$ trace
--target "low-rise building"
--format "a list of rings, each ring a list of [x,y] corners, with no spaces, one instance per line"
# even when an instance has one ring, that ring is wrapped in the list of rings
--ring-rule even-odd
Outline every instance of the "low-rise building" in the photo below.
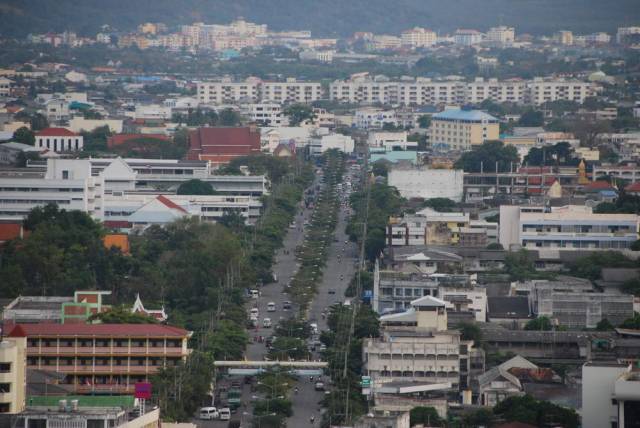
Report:
[[[368,136],[368,146],[371,148],[383,148],[387,151],[392,151],[412,149],[415,150],[417,147],[417,141],[407,141],[407,133],[403,131],[401,132],[370,132]]]
[[[434,169],[422,166],[400,165],[395,165],[388,171],[388,185],[396,188],[401,195],[406,198],[421,198],[425,199],[438,198],[447,198],[459,203],[463,196],[463,190],[464,174],[462,170]]]
[[[35,133],[35,147],[44,150],[49,150],[53,152],[66,152],[79,151],[83,150],[84,142],[82,135],[72,132],[65,128],[46,128]]]
[[[189,150],[187,154],[187,159],[192,160],[205,160],[217,166],[228,163],[235,158],[260,152],[260,134],[256,129],[247,127],[212,127],[210,128],[199,128],[189,132]]]
[[[39,323],[35,324],[17,324],[8,333],[8,337],[27,338],[27,368],[54,372],[65,375],[64,384],[70,386],[76,394],[129,394],[133,392],[135,383],[146,381],[161,368],[176,366],[188,356],[187,343],[190,333],[180,328],[157,324],[56,324]]]
[[[27,380],[26,357],[26,353],[27,343],[25,338],[21,337],[3,337],[0,341],[0,413],[7,414],[13,414],[23,412],[26,402],[26,384]]]

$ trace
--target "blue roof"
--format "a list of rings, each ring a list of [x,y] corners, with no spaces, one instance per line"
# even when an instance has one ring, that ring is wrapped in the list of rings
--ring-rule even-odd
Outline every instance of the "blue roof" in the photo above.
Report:
[[[481,121],[498,122],[498,119],[482,111],[478,110],[449,109],[448,109],[443,111],[432,116],[433,119],[455,120],[472,121]]]

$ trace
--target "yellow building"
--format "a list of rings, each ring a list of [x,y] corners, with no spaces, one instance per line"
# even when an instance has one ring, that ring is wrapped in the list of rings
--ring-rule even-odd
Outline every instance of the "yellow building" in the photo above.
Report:
[[[19,413],[23,411],[25,407],[26,389],[26,345],[27,339],[24,337],[12,337],[10,338],[3,338],[0,344],[0,413]]]
[[[470,150],[475,146],[481,145],[485,141],[499,139],[499,120],[491,115],[478,110],[467,110],[456,108],[451,108],[443,111],[432,116],[430,128],[430,139],[432,147],[439,149],[460,150]]]

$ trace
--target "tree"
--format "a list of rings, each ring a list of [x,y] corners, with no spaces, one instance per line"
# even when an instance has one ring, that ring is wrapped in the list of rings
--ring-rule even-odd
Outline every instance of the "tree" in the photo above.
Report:
[[[537,318],[529,321],[525,326],[525,330],[540,331],[548,331],[552,330],[553,326],[550,319],[545,316],[541,316]]]
[[[36,131],[38,131],[47,128],[49,125],[47,118],[43,115],[39,113],[36,113],[31,116],[30,120],[31,130]]]
[[[435,408],[433,407],[420,406],[418,407],[414,407],[410,412],[410,425],[413,426],[418,424],[422,424],[429,427],[443,426],[444,422],[439,416]]]
[[[422,205],[423,207],[427,207],[439,212],[451,212],[457,209],[458,205],[456,202],[448,198],[443,198],[439,197],[437,198],[431,198],[426,200]]]
[[[486,249],[489,250],[504,250],[502,244],[498,243],[491,243],[487,245]]]
[[[462,169],[466,172],[495,171],[497,166],[498,172],[505,172],[510,170],[512,165],[519,162],[519,157],[515,146],[506,146],[500,141],[487,141],[478,147],[474,147],[473,150],[464,153],[455,163],[455,168]]]
[[[633,317],[626,320],[618,327],[625,329],[629,329],[640,330],[640,313],[636,312],[635,312]]]
[[[289,118],[289,126],[298,126],[302,123],[306,121],[311,121],[315,120],[315,115],[311,106],[304,104],[293,104],[284,109],[283,114]]]
[[[431,121],[431,117],[427,115],[421,115],[418,119],[417,121],[420,128],[427,129],[430,127]]]
[[[518,124],[525,127],[539,127],[544,125],[544,117],[542,112],[537,110],[529,109],[523,113],[519,119]]]
[[[241,125],[242,119],[239,113],[231,108],[227,108],[219,112],[218,118],[219,120],[219,126],[235,127]]]
[[[372,168],[372,173],[376,176],[387,177],[389,166],[389,162],[381,159],[373,163]]]
[[[461,338],[464,340],[470,340],[474,341],[476,347],[481,343],[483,335],[482,331],[478,325],[474,323],[470,322],[463,322],[458,324],[456,328],[461,331]]]
[[[533,166],[564,165],[570,164],[573,165],[579,163],[578,159],[573,157],[573,150],[568,142],[559,142],[552,146],[539,148],[534,147],[530,149],[528,154],[524,158],[523,162],[528,165]]]
[[[177,192],[178,195],[213,195],[217,194],[217,193],[210,184],[201,180],[197,179],[192,179],[183,183],[178,187]]]
[[[596,330],[599,331],[609,331],[614,330],[615,327],[605,318],[604,318],[598,322],[596,326]]]
[[[541,427],[546,426],[561,426],[565,428],[577,428],[579,425],[579,417],[573,409],[564,408],[546,401],[540,401],[528,395],[516,397],[510,397],[497,404],[493,409],[493,413],[506,421],[516,421],[530,424]]]
[[[35,143],[35,135],[33,131],[26,127],[21,127],[14,132],[13,136],[13,140],[19,143],[25,144],[33,146]]]
[[[269,358],[274,360],[285,361],[289,359],[296,360],[301,360],[308,357],[308,352],[305,341],[297,337],[289,337],[286,336],[282,337],[278,337],[273,341],[271,349],[269,351]]]

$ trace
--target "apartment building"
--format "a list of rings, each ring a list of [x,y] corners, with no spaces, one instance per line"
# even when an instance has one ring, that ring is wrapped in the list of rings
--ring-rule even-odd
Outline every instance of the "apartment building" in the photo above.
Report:
[[[462,200],[463,194],[463,183],[464,175],[462,170],[432,169],[422,166],[417,167],[402,165],[395,165],[388,171],[388,182],[390,186],[396,187],[399,193],[406,198],[421,198],[425,199],[438,198],[448,198],[458,202]]]
[[[323,90],[320,82],[300,82],[293,78],[289,78],[284,82],[262,82],[260,86],[260,99],[267,102],[286,103],[310,103],[319,100],[323,98]]]
[[[570,205],[562,207],[553,207],[542,212],[526,212],[519,206],[500,206],[500,242],[506,250],[515,246],[540,250],[568,251],[575,250],[616,250],[629,248],[638,238],[638,227],[639,217],[634,214],[599,214],[593,213],[591,207]]]
[[[0,341],[0,413],[11,414],[19,413],[24,410],[26,398],[26,354],[27,342],[25,338],[21,337],[3,337]]]
[[[470,357],[474,343],[462,341],[458,330],[448,330],[446,302],[431,296],[425,296],[412,301],[409,309],[401,313],[380,316],[381,334],[379,338],[365,339],[363,343],[363,372],[370,376],[372,383],[378,386],[396,382],[428,383],[434,387],[438,384],[452,391],[462,391],[469,388]]]
[[[255,104],[243,104],[241,107],[241,114],[250,120],[249,121],[257,124],[261,126],[271,126],[275,127],[286,126],[288,125],[288,118],[282,114],[282,105],[278,103],[259,103]]]
[[[413,141],[407,141],[407,132],[404,131],[400,132],[369,132],[367,143],[370,148],[383,148],[387,151],[391,151],[413,149],[414,151],[417,147],[417,142]]]
[[[478,110],[448,109],[442,112],[432,115],[429,131],[431,146],[435,148],[455,150],[470,150],[475,146],[480,145],[486,141],[499,139],[499,120],[491,115]]]
[[[629,42],[629,40],[640,35],[640,26],[633,26],[629,27],[618,27],[616,35],[616,42],[619,44],[624,44]]]
[[[0,173],[0,220],[18,220],[26,217],[33,208],[50,204],[55,204],[67,210],[80,210],[99,220],[103,219],[104,180],[102,176],[93,176],[90,160],[65,159],[49,158],[44,173],[26,170],[8,170]]]
[[[413,48],[419,48],[430,47],[437,43],[437,34],[432,30],[416,27],[415,28],[401,32],[401,40],[402,46]]]
[[[77,394],[129,394],[133,393],[135,383],[146,381],[161,368],[175,366],[187,357],[189,351],[186,345],[191,332],[175,327],[157,324],[16,324],[7,336],[14,338],[26,338],[27,368],[53,372],[64,376],[63,382]]]
[[[501,26],[496,27],[492,27],[487,31],[485,40],[492,43],[502,46],[508,46],[514,43],[515,39],[515,30],[513,27]]]
[[[535,105],[561,100],[573,101],[577,103],[582,104],[586,98],[596,95],[596,85],[591,82],[586,82],[574,80],[570,80],[558,79],[554,80],[538,78],[532,80],[527,82],[528,102]]]
[[[201,103],[218,105],[239,102],[255,103],[260,100],[259,91],[259,82],[253,80],[249,80],[242,82],[234,82],[228,79],[218,82],[197,82],[197,98]]]
[[[503,81],[493,78],[486,80],[480,77],[466,84],[465,99],[468,103],[478,104],[485,100],[490,100],[497,103],[502,103],[506,102],[515,103],[522,103],[526,99],[527,93],[527,86],[526,81],[516,79],[512,79]]]
[[[395,110],[385,110],[372,108],[356,109],[355,116],[355,126],[360,129],[382,128],[386,124],[397,125],[397,116]]]
[[[466,46],[472,46],[478,44],[483,41],[484,35],[478,31],[473,29],[458,29],[454,34],[454,43],[459,45]]]

